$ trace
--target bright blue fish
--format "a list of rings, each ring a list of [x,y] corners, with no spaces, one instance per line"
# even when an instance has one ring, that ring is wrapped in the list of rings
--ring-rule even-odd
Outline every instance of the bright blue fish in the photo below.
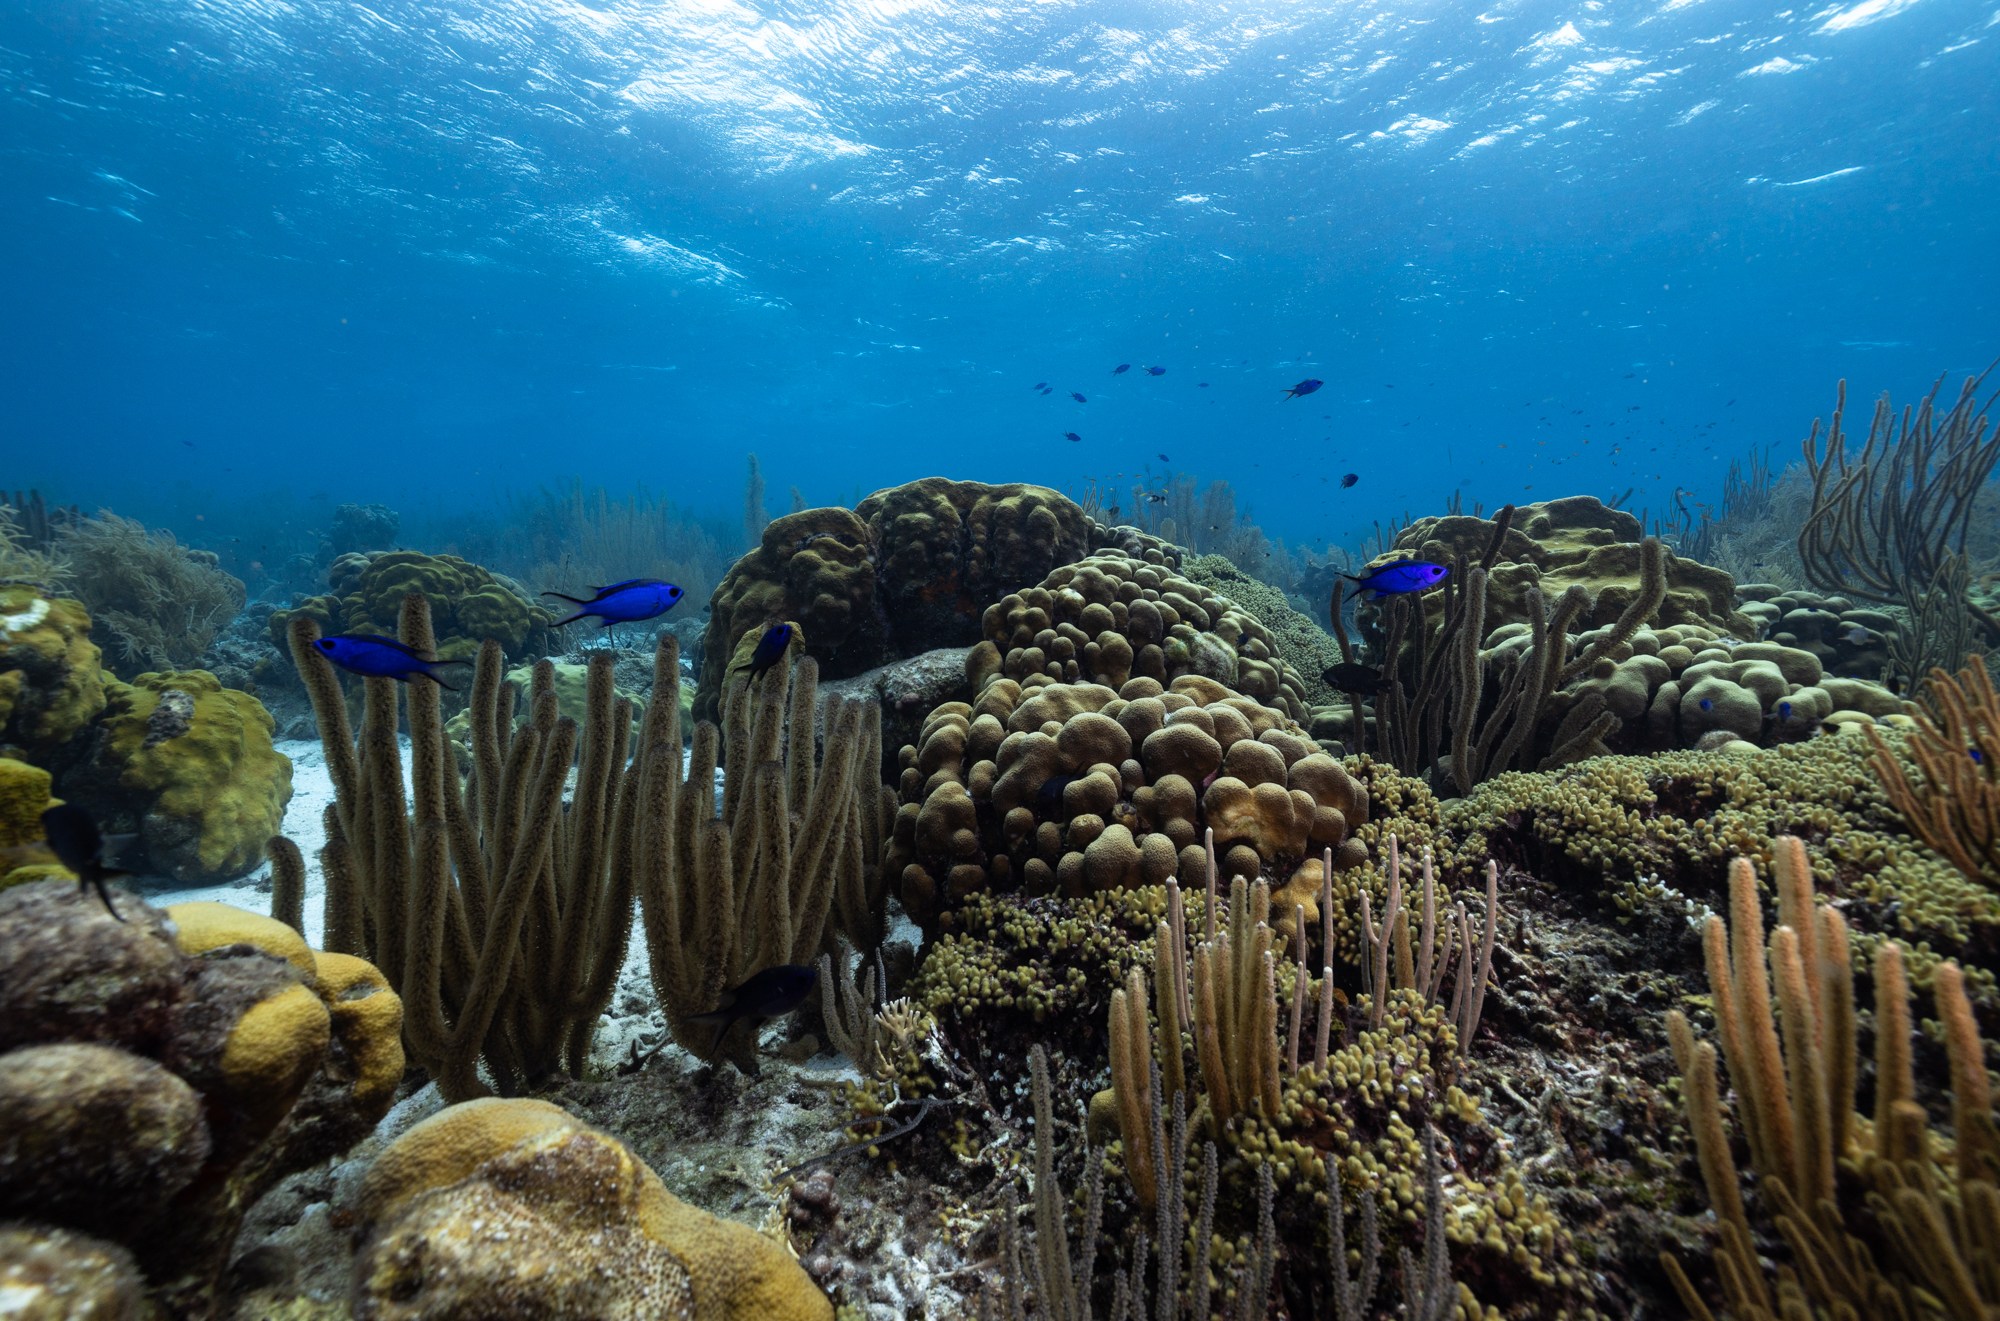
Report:
[[[1297,383],[1287,391],[1284,397],[1288,399],[1311,394],[1321,388],[1323,380],[1308,378]]]
[[[1445,566],[1423,561],[1407,560],[1383,565],[1362,576],[1340,575],[1356,583],[1356,592],[1368,592],[1371,600],[1379,600],[1386,596],[1424,591],[1444,580],[1449,571]]]
[[[637,622],[654,618],[668,611],[682,599],[683,590],[676,585],[661,580],[633,579],[593,589],[595,597],[585,600],[554,591],[545,591],[540,595],[556,597],[581,607],[577,612],[552,626],[562,627],[586,617],[598,617],[605,628],[621,623]]]
[[[397,640],[379,635],[343,634],[319,638],[313,645],[335,664],[352,673],[366,677],[382,677],[407,682],[418,676],[427,678],[444,688],[455,691],[455,686],[445,683],[435,671],[438,666],[470,664],[462,660],[441,661],[421,654]]]
[[[783,658],[792,642],[795,634],[794,626],[789,623],[781,623],[769,627],[759,641],[749,661],[737,667],[739,671],[746,668],[750,669],[752,682],[759,678],[778,663]]]

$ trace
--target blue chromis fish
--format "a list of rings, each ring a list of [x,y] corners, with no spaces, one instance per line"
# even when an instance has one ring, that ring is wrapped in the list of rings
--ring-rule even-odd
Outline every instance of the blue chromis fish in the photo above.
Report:
[[[130,873],[108,867],[103,860],[104,839],[90,814],[77,805],[65,803],[45,809],[40,818],[47,846],[63,866],[78,876],[80,889],[95,888],[107,911],[120,922],[125,921],[113,904],[106,882],[127,877]]]
[[[1362,576],[1340,575],[1355,583],[1357,591],[1369,593],[1372,600],[1379,600],[1386,596],[1421,592],[1442,582],[1448,575],[1448,568],[1438,564],[1414,560],[1403,560],[1380,566]]]
[[[437,666],[470,664],[463,660],[444,661],[425,656],[399,641],[385,636],[358,634],[339,634],[320,638],[313,645],[331,661],[349,672],[366,677],[383,677],[408,682],[417,677],[427,678],[446,689],[456,691],[455,686],[444,682],[436,672]]]
[[[1073,443],[1081,441],[1081,436],[1073,431],[1063,433],[1065,439]]]
[[[684,594],[679,586],[657,579],[634,579],[592,589],[595,594],[591,599],[581,599],[551,590],[540,594],[562,599],[580,607],[575,613],[551,626],[562,627],[588,617],[598,617],[605,628],[621,623],[637,622],[654,618],[668,611],[681,600]]]
[[[1162,366],[1149,366],[1144,369],[1149,376],[1157,377],[1166,374],[1167,369]]]
[[[1121,374],[1130,370],[1131,363],[1121,363],[1112,369],[1111,374]]]
[[[1070,396],[1074,401],[1080,404],[1087,403],[1087,399],[1082,393],[1073,391]]]
[[[1308,395],[1320,389],[1323,383],[1320,379],[1308,378],[1297,383],[1286,392],[1284,398],[1288,399]]]
[[[1340,480],[1340,488],[1345,489],[1351,488],[1359,482],[1359,474],[1351,472],[1343,475]]]
[[[738,1021],[748,1019],[760,1021],[780,1017],[797,1009],[812,992],[817,982],[818,969],[811,965],[779,965],[757,972],[739,986],[724,993],[724,1004],[712,1011],[692,1016],[691,1022],[714,1026],[725,1032]]]
[[[735,668],[739,670],[749,668],[752,683],[780,662],[791,645],[796,631],[791,623],[779,623],[768,628],[760,639],[749,660]]]

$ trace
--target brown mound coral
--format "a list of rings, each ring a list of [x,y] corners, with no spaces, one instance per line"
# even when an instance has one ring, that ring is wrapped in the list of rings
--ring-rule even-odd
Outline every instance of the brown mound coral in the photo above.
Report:
[[[383,552],[357,552],[339,556],[328,570],[329,594],[306,598],[291,609],[274,611],[269,622],[270,636],[281,651],[287,649],[289,620],[302,613],[315,618],[323,634],[369,633],[395,637],[404,595],[417,591],[430,601],[438,643],[437,654],[446,659],[472,660],[484,640],[495,639],[511,659],[541,648],[556,617],[533,599],[516,583],[457,556],[399,550]]]
[[[38,1237],[62,1229],[98,1236],[130,1250],[153,1295],[173,1317],[210,1315],[221,1272],[245,1212],[277,1179],[343,1151],[368,1132],[387,1110],[403,1070],[400,1003],[376,969],[360,960],[305,951],[294,933],[258,915],[203,904],[177,932],[173,917],[120,895],[117,919],[68,880],[16,886],[0,894],[0,1219],[22,1217]]]
[[[1283,912],[1296,897],[1315,915],[1323,850],[1333,848],[1338,869],[1360,863],[1364,852],[1349,832],[1369,817],[1368,792],[1285,716],[1202,675],[1184,675],[1167,686],[1147,676],[1128,678],[1117,690],[1103,684],[990,678],[974,703],[946,703],[930,715],[919,745],[904,747],[901,802],[884,874],[899,877],[903,903],[914,918],[932,928],[966,896],[988,888],[1079,894],[1205,876],[1209,829],[1225,876],[1267,877],[1285,893]]]
[[[987,645],[977,648],[968,664],[978,678],[993,670],[1026,685],[1083,682],[1120,686],[1134,676],[1169,683],[1185,675],[1203,676],[1299,721],[1307,717],[1304,685],[1297,671],[1279,657],[1276,640],[1258,617],[1234,602],[1172,571],[1156,553],[1147,558],[1107,551],[1053,570],[1039,585],[1012,592],[986,609],[982,625]]]
[[[696,700],[696,717],[714,720],[731,652],[743,637],[783,618],[797,621],[825,678],[842,678],[930,649],[976,642],[980,609],[1006,592],[1086,555],[1111,535],[1091,521],[1073,501],[1049,488],[1019,483],[995,485],[933,477],[876,492],[851,511],[839,508],[806,509],[768,523],[759,546],[736,562],[713,595]]]
[[[1528,618],[1527,591],[1538,586],[1546,600],[1557,600],[1571,584],[1581,584],[1591,592],[1593,606],[1582,622],[1587,628],[1614,623],[1639,590],[1642,528],[1638,519],[1588,496],[1575,496],[1518,507],[1489,575],[1484,631]],[[1726,572],[1669,554],[1665,559],[1669,590],[1654,619],[1661,624],[1700,623],[1747,640],[1760,636],[1754,621],[1735,611],[1733,578]],[[1491,541],[1495,522],[1469,514],[1420,518],[1404,529],[1386,558],[1415,558],[1438,562],[1475,562]],[[1442,604],[1426,602],[1434,612]]]

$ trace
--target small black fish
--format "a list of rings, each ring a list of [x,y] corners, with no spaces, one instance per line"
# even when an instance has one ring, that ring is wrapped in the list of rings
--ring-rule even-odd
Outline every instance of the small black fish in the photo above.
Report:
[[[1211,383],[1204,381],[1196,383],[1198,388],[1209,388],[1210,384]]]
[[[750,670],[753,683],[779,662],[787,652],[795,634],[794,626],[788,622],[771,626],[761,637],[749,660],[735,668],[740,671],[746,668]]]
[[[1077,433],[1072,431],[1064,433],[1065,439],[1073,443],[1081,441],[1081,436]]]
[[[129,877],[130,873],[105,866],[103,859],[104,840],[95,822],[85,810],[73,804],[64,803],[45,809],[40,818],[47,845],[64,867],[78,875],[80,888],[95,888],[108,913],[121,923],[125,921],[113,905],[106,882]]]
[[[1161,453],[1156,456],[1162,463],[1170,463],[1171,461],[1167,455],[1163,453]]]
[[[1343,475],[1340,482],[1342,489],[1350,488],[1358,483],[1359,477],[1357,473],[1350,472]]]
[[[1046,392],[1049,388],[1046,382],[1037,382],[1032,388],[1038,391]]]
[[[1148,375],[1156,377],[1165,375],[1167,370],[1164,366],[1148,366],[1145,370]]]
[[[1387,690],[1387,683],[1379,669],[1352,662],[1344,662],[1327,668],[1322,673],[1323,680],[1338,691],[1366,696],[1376,696]]]
[[[817,981],[818,969],[811,965],[779,965],[757,972],[739,986],[724,993],[724,1004],[713,1011],[692,1016],[690,1021],[717,1027],[725,1032],[738,1021],[745,1019],[766,1020],[783,1016],[797,1009],[813,991]]]
[[[1130,368],[1131,364],[1127,363],[1121,363],[1112,369],[1111,374],[1121,374],[1127,372]]]
[[[1080,404],[1087,403],[1086,397],[1079,392],[1071,392],[1071,398]]]

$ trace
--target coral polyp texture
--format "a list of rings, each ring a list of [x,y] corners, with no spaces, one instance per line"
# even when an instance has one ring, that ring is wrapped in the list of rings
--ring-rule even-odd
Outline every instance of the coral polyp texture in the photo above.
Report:
[[[774,519],[763,529],[761,543],[733,566],[712,596],[695,709],[698,718],[715,719],[730,659],[744,638],[784,619],[797,622],[825,678],[840,679],[935,648],[966,645],[978,641],[980,612],[1007,592],[1040,581],[1058,566],[1081,559],[1117,535],[1093,522],[1074,501],[1050,488],[1020,483],[993,485],[932,477],[875,492],[850,511],[839,507],[810,509]]]
[[[1146,557],[1107,551],[1053,571],[1037,585],[1010,593],[985,610],[981,626],[1001,674],[1026,684],[1079,681],[1117,686],[1136,676],[1167,683],[1188,674],[1205,677],[1299,720],[1306,716],[1305,689],[1298,672],[1278,656],[1274,638],[1259,619],[1227,598],[1172,571],[1157,551]],[[992,663],[982,647],[968,665],[982,668]]]
[[[1527,590],[1538,587],[1546,600],[1554,601],[1574,583],[1589,590],[1593,604],[1583,621],[1586,628],[1613,623],[1638,591],[1643,530],[1637,517],[1588,496],[1574,496],[1518,507],[1489,575],[1484,631],[1527,618]],[[1735,608],[1733,579],[1727,572],[1670,554],[1665,562],[1669,588],[1655,618],[1661,624],[1699,623],[1747,640],[1757,637],[1755,624]],[[1490,542],[1495,522],[1481,517],[1455,514],[1416,519],[1398,537],[1385,559],[1411,557],[1440,563],[1477,561]]]
[[[259,915],[212,904],[163,912],[131,898],[116,898],[117,914],[70,882],[50,881],[0,891],[0,1220],[20,1220],[41,1243],[76,1243],[62,1269],[124,1279],[113,1264],[131,1260],[150,1300],[171,1318],[209,1316],[244,1212],[279,1178],[335,1155],[366,1135],[387,1110],[403,1071],[400,1003],[378,971],[359,959],[313,953],[292,930]]]
[[[899,880],[903,905],[920,923],[935,924],[968,895],[989,888],[1078,895],[1181,878],[1187,884],[1205,873],[1208,830],[1227,876],[1264,877],[1315,912],[1324,850],[1333,849],[1336,869],[1357,865],[1364,851],[1349,833],[1369,816],[1367,792],[1287,716],[1202,675],[1184,675],[1165,685],[1153,677],[1129,677],[1116,689],[1101,683],[1061,682],[1036,674],[1025,683],[989,674],[975,703],[947,703],[931,715],[918,746],[904,748],[899,812],[884,874]],[[983,654],[976,648],[967,666],[979,666]]]
[[[339,555],[328,570],[329,593],[307,598],[270,616],[270,637],[281,652],[287,648],[289,620],[300,613],[313,617],[323,634],[366,633],[395,637],[402,601],[407,593],[418,592],[431,602],[439,656],[444,659],[471,660],[484,640],[498,641],[509,658],[524,656],[551,640],[547,630],[558,618],[519,585],[483,567],[456,556],[397,550]]]
[[[0,584],[0,739],[39,755],[49,755],[82,732],[104,708],[106,677],[99,647],[91,639],[91,619],[82,605],[74,600],[50,597],[26,584]]]
[[[832,1321],[833,1307],[780,1242],[682,1203],[624,1144],[545,1101],[484,1099],[452,1106],[408,1131],[376,1159],[357,1192],[357,1217],[364,1242],[356,1266],[355,1316],[363,1321],[420,1321],[474,1316],[499,1321],[642,1317],[665,1321]]]

